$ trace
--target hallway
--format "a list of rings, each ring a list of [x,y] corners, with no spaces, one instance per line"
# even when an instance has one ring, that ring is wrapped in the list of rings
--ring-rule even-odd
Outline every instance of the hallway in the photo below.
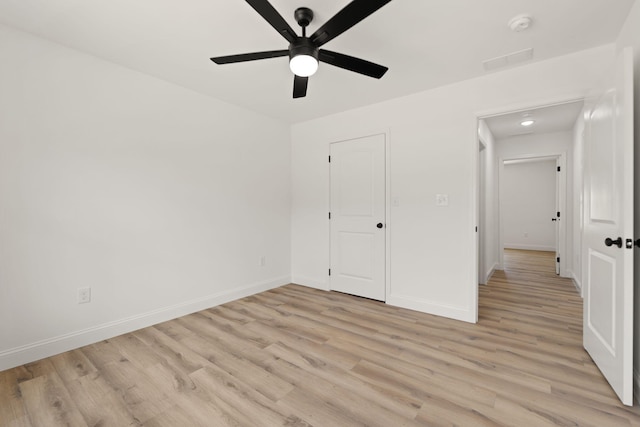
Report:
[[[510,340],[503,346],[496,340],[494,347],[486,349],[495,352],[494,362],[497,369],[508,366],[519,371],[523,378],[531,375],[531,382],[519,392],[509,397],[520,406],[519,410],[537,412],[546,409],[544,417],[558,425],[640,425],[640,412],[637,407],[627,408],[622,405],[582,346],[582,300],[572,280],[555,275],[554,252],[549,252],[506,249],[504,255],[504,270],[495,272],[487,285],[480,287],[479,325],[493,328],[496,333]],[[555,404],[548,403],[536,408],[534,395],[527,397],[536,387],[536,382],[540,380],[552,399],[557,399]],[[604,417],[600,421],[580,419],[579,413],[584,415],[586,408]],[[614,414],[623,415],[626,419],[606,419]],[[552,415],[554,405],[559,412]]]

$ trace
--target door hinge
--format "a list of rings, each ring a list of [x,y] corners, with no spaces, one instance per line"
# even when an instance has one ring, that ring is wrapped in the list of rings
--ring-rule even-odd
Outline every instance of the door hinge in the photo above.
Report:
[[[475,227],[475,232],[478,232],[478,226]]]
[[[561,167],[559,165],[557,168],[557,172],[560,172],[561,171]]]
[[[329,154],[328,159],[329,164],[331,161],[331,157]]]
[[[331,269],[328,269],[328,275],[331,276]]]
[[[331,212],[329,212],[328,215],[328,219],[331,219]]]
[[[556,260],[557,263],[561,262],[560,261],[560,257],[557,257]]]

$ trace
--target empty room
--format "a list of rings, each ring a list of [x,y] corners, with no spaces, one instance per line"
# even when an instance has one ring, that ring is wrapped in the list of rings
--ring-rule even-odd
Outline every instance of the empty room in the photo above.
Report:
[[[640,183],[633,180],[640,119],[640,0],[307,0],[159,1],[0,0],[0,426],[401,426],[640,426],[640,329],[637,322],[640,233],[633,234],[635,218],[640,218]]]

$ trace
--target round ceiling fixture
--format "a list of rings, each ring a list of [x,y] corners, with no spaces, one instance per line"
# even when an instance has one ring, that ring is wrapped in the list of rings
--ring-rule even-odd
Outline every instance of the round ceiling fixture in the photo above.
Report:
[[[289,47],[290,65],[291,71],[296,75],[302,77],[308,77],[314,74],[318,68],[319,49],[307,38],[302,37],[295,40]]]
[[[530,27],[532,23],[532,17],[528,15],[524,14],[520,14],[511,19],[508,23],[510,29],[515,32],[520,32],[524,31]]]

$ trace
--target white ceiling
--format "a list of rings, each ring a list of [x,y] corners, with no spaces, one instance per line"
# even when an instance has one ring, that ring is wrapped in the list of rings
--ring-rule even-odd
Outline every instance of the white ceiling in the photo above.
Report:
[[[211,63],[209,57],[266,50],[286,49],[288,43],[243,0],[0,0],[0,22],[214,97],[292,123],[306,120],[378,102],[485,74],[481,61],[534,47],[533,62],[613,42],[634,0],[394,0],[356,26],[327,44],[324,48],[369,60],[390,67],[389,71],[380,81],[324,64],[310,80],[306,98],[292,99],[293,76],[289,70],[286,57],[222,66]],[[272,0],[272,4],[295,29],[299,28],[292,17],[296,7],[307,6],[315,11],[315,19],[308,29],[310,34],[347,4],[348,0]],[[506,25],[511,18],[524,12],[533,15],[533,24],[529,30],[519,33],[512,32]]]
[[[583,107],[583,101],[573,102],[505,114],[489,117],[484,119],[495,139],[498,140],[514,136],[532,134],[542,134],[546,133],[570,131],[572,130]],[[523,127],[520,123],[524,120],[525,115],[534,121],[534,124],[528,127]]]

